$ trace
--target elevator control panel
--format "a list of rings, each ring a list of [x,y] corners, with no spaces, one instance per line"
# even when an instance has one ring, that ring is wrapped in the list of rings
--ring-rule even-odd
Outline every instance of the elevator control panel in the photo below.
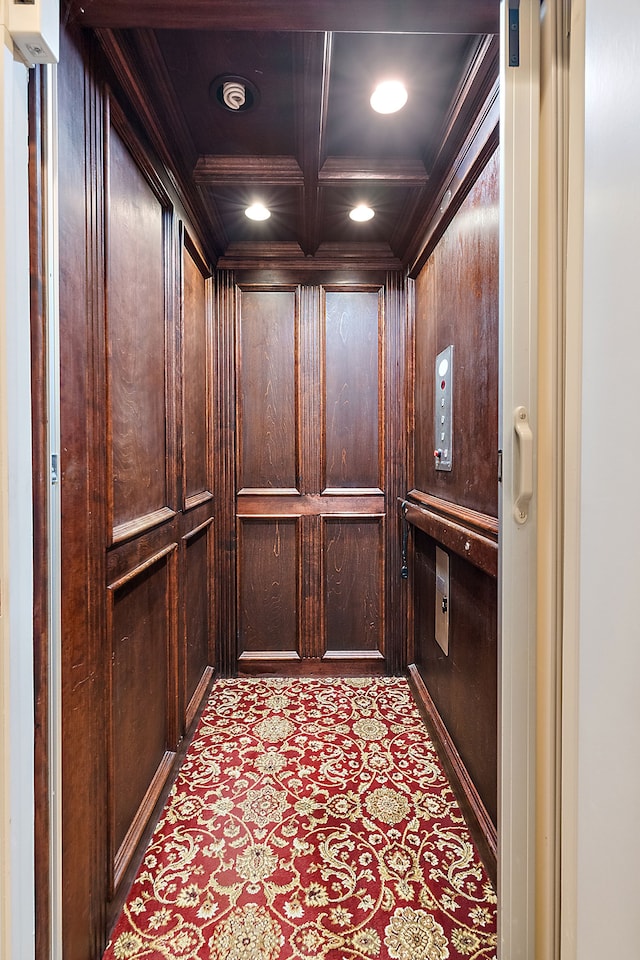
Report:
[[[450,345],[437,355],[435,363],[435,405],[434,428],[434,459],[435,469],[441,471],[452,471],[452,449],[453,431],[452,427],[453,407],[453,345]]]

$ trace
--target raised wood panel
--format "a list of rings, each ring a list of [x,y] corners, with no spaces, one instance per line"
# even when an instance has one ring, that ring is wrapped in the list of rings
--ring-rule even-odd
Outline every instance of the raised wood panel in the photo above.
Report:
[[[260,489],[297,491],[299,484],[298,375],[298,314],[297,297],[294,290],[242,290],[239,294],[239,332],[238,383],[240,444],[239,485],[241,489]]]
[[[325,300],[323,450],[325,491],[335,492],[352,489],[379,490],[383,483],[381,475],[384,433],[381,412],[381,368],[382,320],[381,299],[378,292],[327,290]]]
[[[185,708],[185,728],[189,727],[206,689],[212,666],[211,645],[212,625],[212,592],[214,582],[212,564],[212,544],[214,532],[213,519],[210,518],[191,531],[183,539],[182,599],[184,623],[182,659],[183,693]]]
[[[209,271],[188,234],[183,228],[182,263],[182,407],[183,449],[183,508],[189,509],[211,496],[211,458],[210,401],[211,345],[208,305],[208,283]]]
[[[494,824],[497,814],[497,580],[450,552],[449,624],[449,655],[445,655],[435,640],[435,541],[415,527],[414,531],[415,657],[431,697]]]
[[[498,384],[498,263],[499,243],[498,220],[499,186],[498,156],[493,155],[416,280],[415,489],[492,516],[497,516],[498,495],[497,464]],[[453,466],[451,472],[436,471],[434,463],[434,365],[436,355],[450,344],[454,344],[453,395]]]
[[[323,566],[323,597],[326,658],[345,656],[383,656],[384,649],[384,516],[380,515],[375,517],[324,517]]]
[[[171,506],[171,483],[167,472],[172,469],[168,432],[174,419],[167,405],[167,381],[172,365],[166,333],[165,285],[167,280],[165,205],[123,137],[120,124],[111,123],[108,130],[107,163],[108,184],[106,204],[107,270],[106,280],[107,298],[109,433],[112,473],[111,510],[114,542],[136,532],[138,528],[164,519]],[[112,104],[113,117],[119,116],[116,107]]]
[[[112,891],[116,891],[120,880],[143,832],[170,769],[171,757],[177,746],[175,709],[176,691],[176,552],[176,544],[172,544],[109,586],[109,624],[111,641],[109,760],[109,804],[110,808]]]
[[[300,611],[300,534],[298,518],[245,518],[239,518],[238,545],[239,581],[238,585],[239,653],[240,658],[264,657],[297,659],[299,655],[298,646]]]

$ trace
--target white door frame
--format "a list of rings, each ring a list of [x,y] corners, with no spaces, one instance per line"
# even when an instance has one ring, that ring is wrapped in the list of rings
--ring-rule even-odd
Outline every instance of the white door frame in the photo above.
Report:
[[[500,494],[499,633],[499,693],[498,838],[499,957],[503,960],[532,960],[535,948],[535,709],[537,496],[524,505],[528,517],[523,524],[514,517],[515,483],[528,485],[536,470],[537,383],[538,208],[539,70],[540,0],[521,0],[519,7],[519,66],[509,66],[509,0],[501,0],[500,269],[500,373],[499,444],[504,456]],[[524,408],[532,436],[530,452],[516,442],[514,419],[516,408]],[[519,476],[524,467],[529,477]]]
[[[7,7],[0,1],[0,29],[3,39],[0,48],[0,956],[12,960],[34,956],[34,798],[33,765],[34,724],[33,713],[33,560],[30,329],[27,67],[14,58],[13,44],[6,25]]]

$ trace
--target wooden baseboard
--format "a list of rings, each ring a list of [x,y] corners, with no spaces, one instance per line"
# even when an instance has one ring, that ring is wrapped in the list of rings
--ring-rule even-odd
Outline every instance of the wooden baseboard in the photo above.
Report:
[[[491,881],[495,888],[497,881],[497,832],[442,719],[432,699],[416,664],[411,664],[408,668],[408,677],[411,689],[457,800]]]

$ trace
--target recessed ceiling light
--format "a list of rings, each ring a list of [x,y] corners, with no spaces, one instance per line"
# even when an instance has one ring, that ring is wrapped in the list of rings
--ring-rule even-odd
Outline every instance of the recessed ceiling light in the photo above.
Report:
[[[256,221],[263,221],[268,219],[271,215],[270,211],[261,203],[257,202],[245,209],[245,215],[250,219]]]
[[[231,113],[241,114],[249,110],[259,103],[260,95],[256,86],[249,80],[238,75],[225,74],[215,78],[210,85],[210,95],[219,106]]]
[[[374,216],[374,210],[364,204],[360,204],[352,209],[349,214],[349,217],[356,222],[365,222],[371,220]]]
[[[406,88],[403,83],[397,80],[388,80],[380,83],[375,89],[370,98],[370,104],[375,111],[382,114],[390,114],[398,111],[407,103],[408,95]]]

